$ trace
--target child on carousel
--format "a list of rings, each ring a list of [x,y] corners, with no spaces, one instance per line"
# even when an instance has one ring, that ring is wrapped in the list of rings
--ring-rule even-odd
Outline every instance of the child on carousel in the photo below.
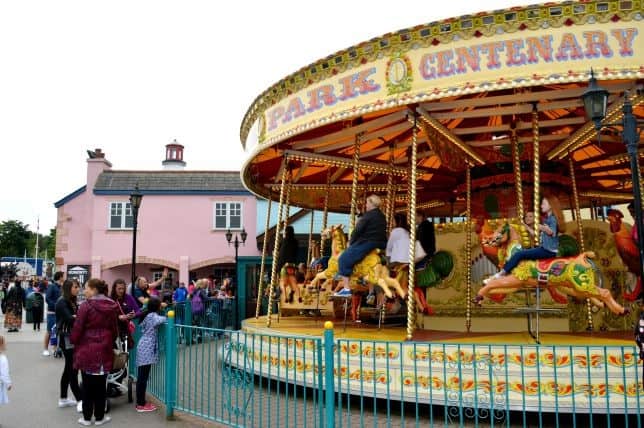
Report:
[[[547,196],[542,198],[541,207],[541,211],[545,217],[544,222],[538,226],[540,233],[540,245],[533,248],[520,250],[510,257],[506,262],[504,266],[499,272],[482,282],[485,284],[492,280],[500,278],[511,272],[522,260],[535,260],[556,257],[558,251],[559,243],[558,233],[563,233],[564,224],[563,215],[559,200],[554,196]]]

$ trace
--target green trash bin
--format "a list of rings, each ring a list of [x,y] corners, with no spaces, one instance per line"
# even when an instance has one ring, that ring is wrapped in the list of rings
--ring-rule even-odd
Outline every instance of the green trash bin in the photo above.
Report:
[[[35,297],[35,293],[30,293],[26,298],[25,304],[26,316],[26,323],[33,323],[33,311],[32,313],[34,299]]]

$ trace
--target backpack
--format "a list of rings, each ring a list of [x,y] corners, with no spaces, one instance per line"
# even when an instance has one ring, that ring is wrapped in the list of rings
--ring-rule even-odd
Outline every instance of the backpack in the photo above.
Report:
[[[44,301],[44,300],[41,294],[37,292],[33,299],[32,305],[32,309],[40,310],[43,305]]]
[[[200,289],[196,291],[196,292],[193,296],[191,302],[192,313],[195,314],[199,314],[203,313],[204,309],[204,304],[202,294],[202,290]]]

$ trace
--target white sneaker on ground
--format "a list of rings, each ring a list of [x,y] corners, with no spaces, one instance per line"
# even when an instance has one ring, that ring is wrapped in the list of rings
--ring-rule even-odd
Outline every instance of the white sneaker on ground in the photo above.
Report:
[[[83,426],[90,426],[92,425],[92,421],[91,420],[89,421],[86,420],[82,417],[78,419],[78,423]]]
[[[98,426],[100,426],[108,423],[111,421],[111,417],[106,415],[105,415],[102,420],[95,420],[94,424]]]
[[[82,413],[83,409],[82,408],[82,400],[77,402],[76,407],[78,413]]]
[[[51,355],[49,350],[43,350],[42,355],[43,356],[47,357]]]
[[[58,407],[61,408],[68,407],[72,407],[77,405],[77,402],[73,399],[66,398],[64,399],[59,399],[58,402]]]

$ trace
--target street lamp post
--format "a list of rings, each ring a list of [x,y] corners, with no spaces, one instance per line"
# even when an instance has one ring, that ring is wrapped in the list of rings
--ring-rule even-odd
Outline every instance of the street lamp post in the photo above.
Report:
[[[240,233],[235,235],[233,241],[233,234],[229,228],[225,235],[229,246],[233,243],[235,250],[235,280],[239,286],[238,269],[238,249],[240,245],[244,245],[247,238],[247,233],[244,228]],[[237,328],[237,320],[238,308],[234,312],[234,316],[235,328]],[[239,302],[243,299],[239,295],[236,301]]]
[[[601,128],[609,126],[622,126],[622,137],[630,159],[630,163],[634,200],[635,220],[637,229],[639,244],[639,277],[644,279],[644,242],[642,237],[644,232],[644,219],[642,213],[642,197],[641,190],[638,146],[639,142],[638,122],[633,113],[633,106],[626,92],[624,96],[624,101],[622,109],[623,117],[621,123],[610,123],[606,124],[602,123],[606,116],[608,91],[598,86],[597,81],[591,68],[591,76],[588,87],[582,96],[585,110],[588,118],[594,122],[598,135]]]
[[[131,194],[129,199],[132,212],[133,220],[132,254],[131,277],[132,288],[134,289],[136,277],[135,267],[136,261],[136,246],[138,219],[138,212],[142,201],[143,195],[139,192],[138,183]]]

